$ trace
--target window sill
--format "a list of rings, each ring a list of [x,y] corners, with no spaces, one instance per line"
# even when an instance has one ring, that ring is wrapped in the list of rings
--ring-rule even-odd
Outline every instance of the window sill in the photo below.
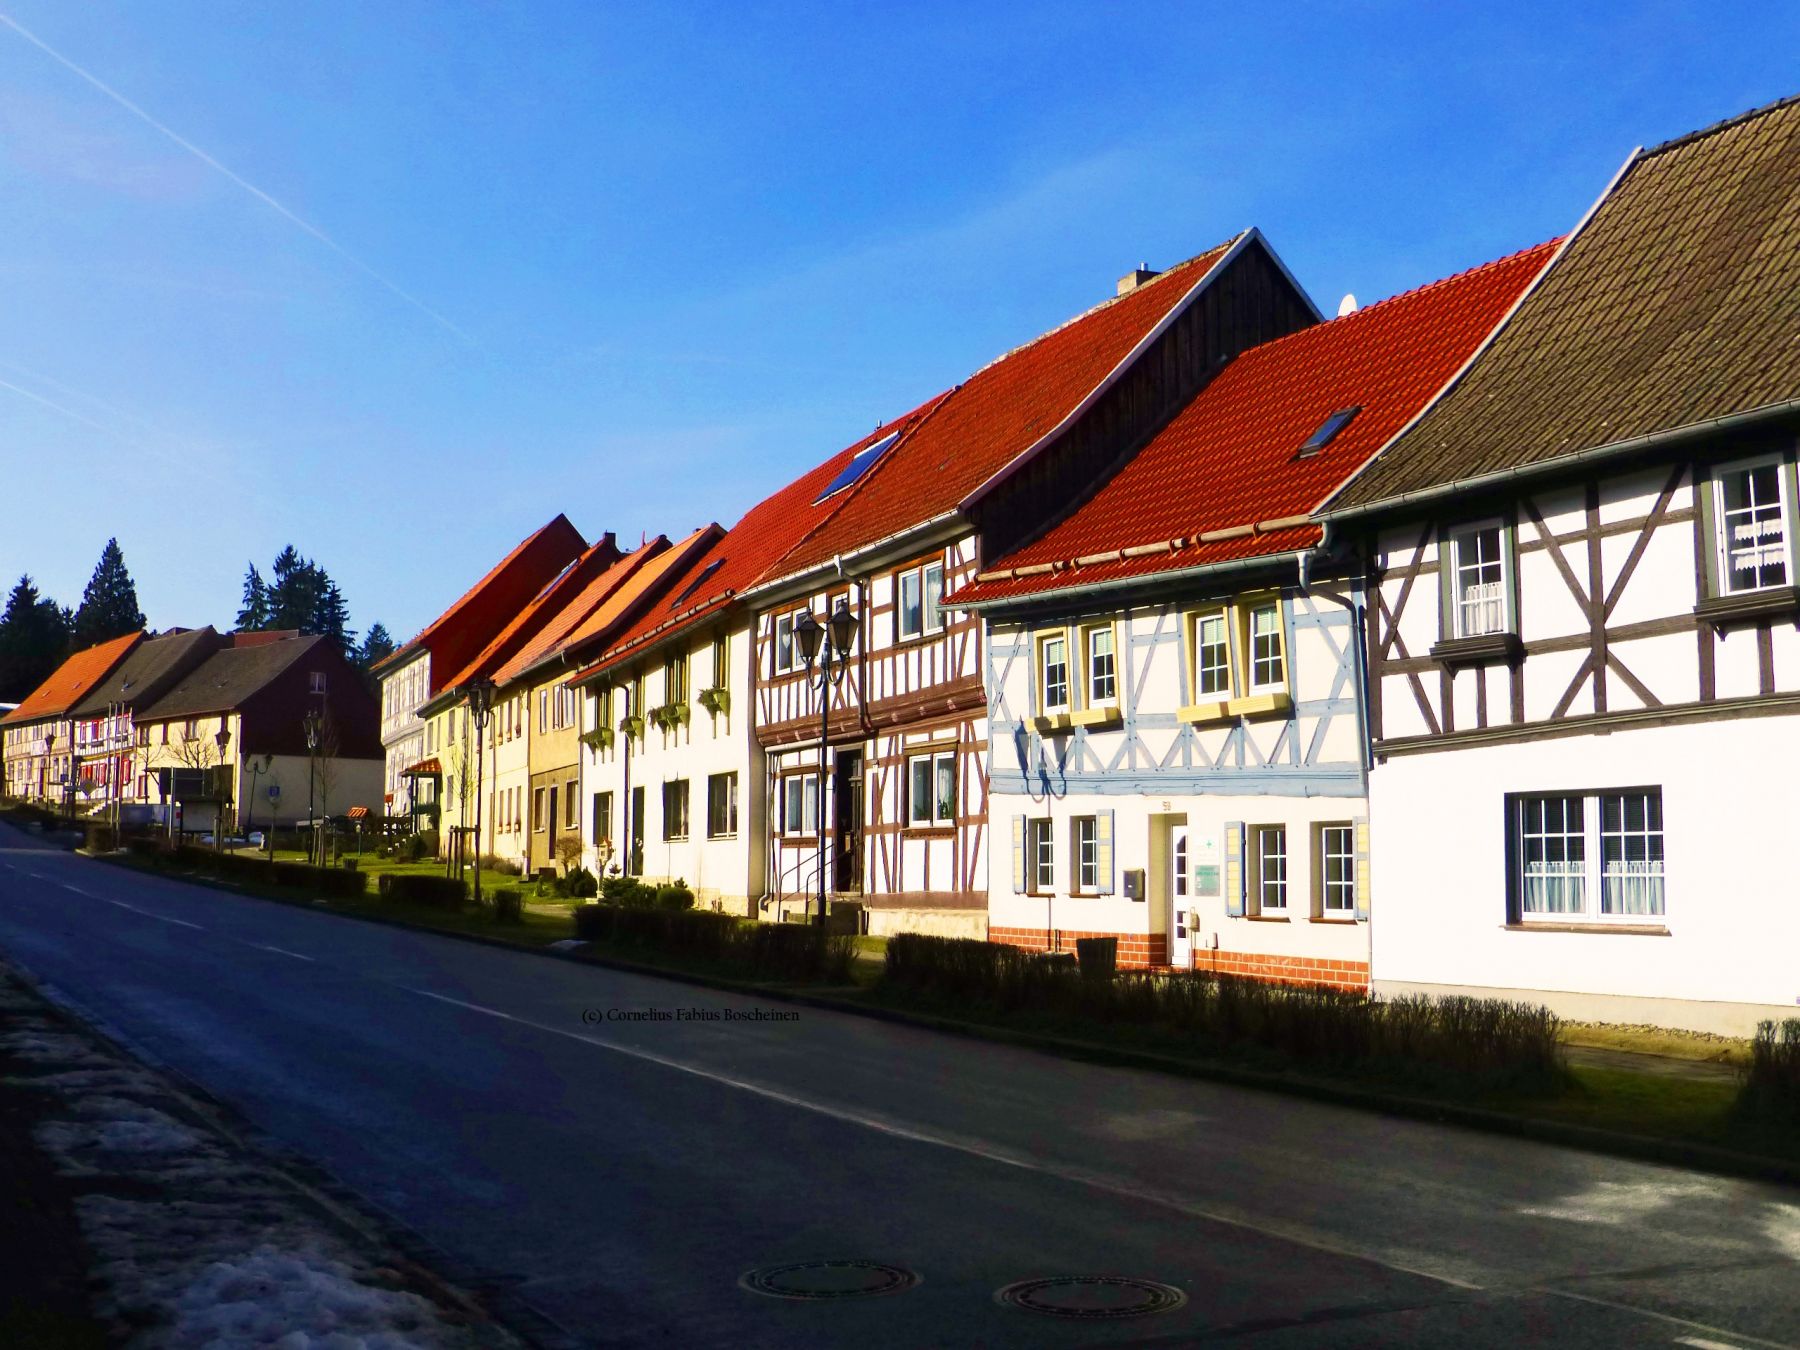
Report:
[[[707,836],[708,840],[714,842],[735,840],[739,837],[737,831],[733,831],[728,833],[721,833],[717,834],[711,833]]]
[[[1429,657],[1452,669],[1459,665],[1478,665],[1498,662],[1513,663],[1521,657],[1523,648],[1519,635],[1512,631],[1441,640],[1429,648]]]
[[[1719,627],[1738,622],[1745,622],[1766,617],[1789,617],[1800,609],[1800,587],[1789,586],[1764,589],[1703,598],[1693,609],[1698,617]]]
[[[1571,923],[1555,922],[1522,921],[1503,925],[1504,930],[1510,932],[1535,932],[1667,936],[1671,935],[1670,930],[1663,924],[1642,924],[1575,922]]]
[[[1119,724],[1122,720],[1122,713],[1115,705],[1096,708],[1086,709],[1072,714],[1069,720],[1074,727],[1099,728]]]
[[[1051,714],[1041,714],[1030,719],[1032,729],[1041,734],[1050,734],[1070,730],[1074,724],[1070,713],[1053,713]]]
[[[1356,927],[1360,921],[1354,918],[1345,918],[1314,916],[1308,921],[1314,924]]]
[[[1178,720],[1185,723],[1207,723],[1227,720],[1230,716],[1227,701],[1215,701],[1201,704],[1185,706],[1178,709],[1177,714]]]
[[[1284,914],[1248,914],[1242,917],[1254,922],[1275,923],[1291,923],[1290,917]]]
[[[1285,714],[1291,710],[1292,704],[1291,696],[1285,692],[1252,693],[1247,696],[1230,700],[1227,705],[1228,715],[1235,717],[1252,717]]]
[[[902,837],[913,838],[944,838],[953,837],[956,832],[954,824],[926,826],[922,825],[908,825],[902,829]]]

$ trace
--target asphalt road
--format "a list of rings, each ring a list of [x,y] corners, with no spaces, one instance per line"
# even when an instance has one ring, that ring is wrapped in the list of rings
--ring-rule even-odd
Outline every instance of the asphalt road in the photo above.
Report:
[[[254,1124],[451,1254],[451,1276],[506,1285],[583,1344],[741,1347],[1182,1345],[1215,1339],[1251,1346],[1800,1346],[1800,1193],[1236,1089],[1096,1066],[805,1008],[796,1021],[616,1020],[622,1012],[750,1012],[754,999],[340,919],[131,873],[61,853],[0,825],[0,949],[80,1013],[239,1108]],[[996,1292],[1019,1281],[1077,1276],[1131,1276],[1180,1290],[1186,1302],[1141,1317],[1070,1319],[999,1303]],[[800,1301],[750,1292],[739,1280],[753,1270],[826,1261],[875,1261],[918,1276],[915,1286],[881,1296]],[[1087,1284],[1044,1300],[1114,1304],[1137,1293]]]

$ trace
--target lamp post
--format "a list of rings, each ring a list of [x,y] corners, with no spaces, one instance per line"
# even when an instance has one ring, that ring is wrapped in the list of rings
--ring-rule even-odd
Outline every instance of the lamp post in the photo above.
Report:
[[[491,680],[478,679],[469,686],[468,695],[476,742],[476,780],[474,802],[474,858],[475,872],[474,899],[478,910],[482,902],[481,860],[483,796],[483,746],[486,727],[490,717],[495,686]]]
[[[49,800],[49,786],[53,780],[52,775],[54,749],[57,738],[57,732],[52,728],[45,731],[43,736],[44,758],[39,787],[40,794],[45,800]]]
[[[318,836],[318,828],[315,816],[314,793],[316,752],[319,745],[322,717],[316,710],[310,710],[305,715],[303,723],[308,754],[309,773],[308,778],[308,826],[309,832],[308,861],[316,864],[320,861],[316,856]]]
[[[858,620],[848,607],[847,600],[840,598],[826,625],[821,625],[809,607],[794,624],[794,631],[800,646],[809,684],[815,684],[821,695],[821,728],[816,806],[818,837],[818,923],[825,928],[828,918],[828,898],[826,876],[826,842],[825,805],[830,694],[833,687],[841,683],[848,668],[848,659],[858,626]],[[816,678],[814,672],[815,658],[819,662]],[[821,642],[829,629],[829,641]]]
[[[215,813],[215,851],[222,854],[224,850],[225,830],[225,814],[230,795],[228,786],[227,755],[231,734],[221,719],[221,726],[214,738],[219,753],[219,764],[216,771],[217,807]]]
[[[250,777],[250,785],[246,810],[248,827],[254,830],[254,804],[257,799],[256,792],[258,778],[269,774],[272,768],[273,753],[263,755],[260,765],[254,758],[247,761]],[[274,825],[272,808],[269,834],[271,855]]]

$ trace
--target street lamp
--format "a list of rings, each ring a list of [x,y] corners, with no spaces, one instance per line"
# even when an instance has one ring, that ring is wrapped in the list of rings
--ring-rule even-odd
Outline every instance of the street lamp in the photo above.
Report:
[[[227,753],[231,735],[222,720],[220,729],[214,737],[219,756],[219,763],[216,773],[217,807],[215,813],[215,852],[222,853],[224,849],[225,827],[224,819],[229,795],[227,769]]]
[[[821,695],[821,728],[816,809],[818,837],[818,923],[824,928],[828,918],[825,810],[830,690],[842,682],[848,668],[848,659],[858,626],[858,619],[850,612],[846,599],[840,598],[826,625],[821,625],[809,607],[795,622],[794,631],[800,646],[809,685],[816,685]],[[815,679],[814,671],[815,658],[820,666]],[[823,640],[829,630],[829,642]]]
[[[486,726],[490,717],[495,686],[491,680],[477,679],[468,688],[468,697],[476,738],[476,779],[474,803],[475,828],[474,835],[474,856],[475,872],[474,899],[478,910],[482,902],[481,873],[481,858],[483,798],[483,746]]]
[[[58,736],[54,729],[46,729],[43,736],[44,754],[44,761],[40,776],[40,795],[47,801],[49,797],[49,785],[53,780],[51,776],[53,764],[54,747]]]
[[[314,788],[317,751],[320,739],[322,716],[317,710],[309,710],[305,715],[303,723],[309,763],[308,792],[308,825],[309,829],[308,860],[316,865],[322,861],[317,857],[318,827],[315,817]]]
[[[247,761],[250,777],[250,785],[247,806],[247,824],[253,831],[254,825],[254,808],[258,777],[269,775],[272,769],[273,753],[263,755],[260,763],[253,759]],[[272,807],[267,849],[272,858],[274,823]]]

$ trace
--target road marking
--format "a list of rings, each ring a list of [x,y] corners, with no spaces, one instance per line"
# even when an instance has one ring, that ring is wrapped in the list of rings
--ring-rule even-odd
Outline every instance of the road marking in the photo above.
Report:
[[[315,958],[270,945],[254,943],[246,943],[256,949],[286,956],[306,962],[313,962]]]
[[[1678,1337],[1674,1339],[1675,1344],[1691,1347],[1695,1350],[1743,1350],[1739,1346],[1724,1342],[1710,1340],[1698,1337]]]
[[[200,931],[206,931],[202,925],[164,915],[122,902],[101,897],[107,903],[119,908],[159,921]]]
[[[407,991],[443,1003],[658,1065],[783,1104],[908,1141],[932,1145],[999,1164],[1036,1173],[1219,1224],[1250,1231],[1330,1255],[1364,1261],[1401,1273],[1472,1291],[1482,1290],[1482,1286],[1444,1274],[1401,1264],[1381,1255],[1327,1240],[1306,1232],[1181,1202],[1163,1193],[1076,1169],[1054,1167],[961,1138],[914,1129],[879,1117],[826,1104],[589,1034],[578,1033],[419,988],[399,986]]]
[[[1650,1319],[1676,1327],[1705,1333],[1709,1336],[1731,1337],[1731,1341],[1711,1341],[1698,1338],[1677,1338],[1676,1343],[1696,1347],[1706,1347],[1710,1350],[1743,1350],[1748,1346],[1760,1347],[1764,1350],[1794,1350],[1792,1343],[1773,1341],[1663,1313],[1644,1307],[1560,1288],[1545,1288],[1544,1293]]]

